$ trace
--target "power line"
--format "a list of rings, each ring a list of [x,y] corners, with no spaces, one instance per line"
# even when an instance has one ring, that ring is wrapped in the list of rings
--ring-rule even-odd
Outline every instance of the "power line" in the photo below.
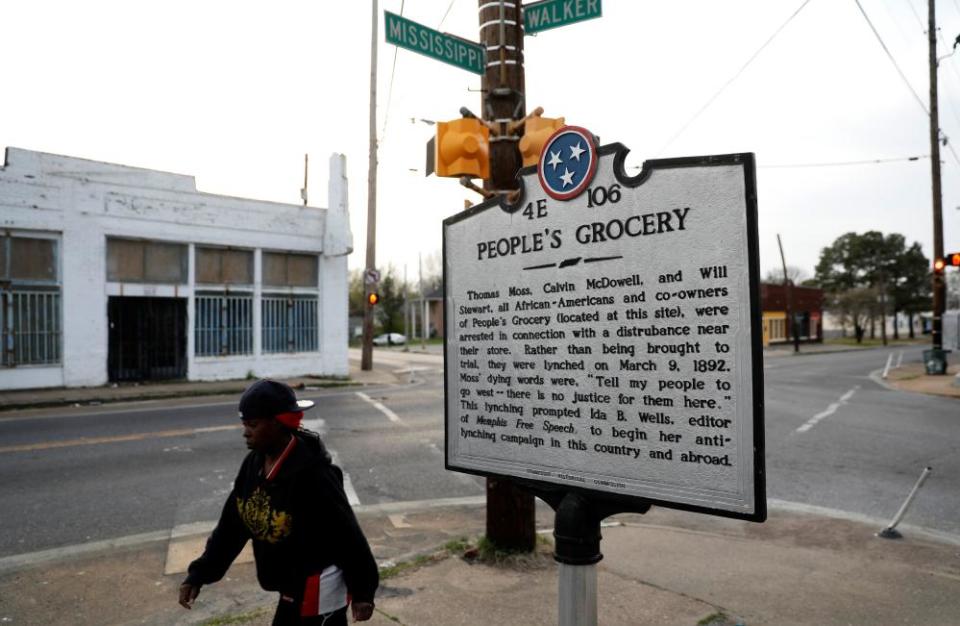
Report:
[[[930,114],[926,106],[912,86],[893,56],[862,6],[860,0],[854,0],[864,18],[886,54],[888,58],[895,68],[899,75],[914,97],[928,118]]]
[[[441,30],[440,29],[448,16],[456,0],[451,0],[444,14],[437,27],[437,30]]]
[[[927,159],[930,155],[915,155],[917,156],[899,157],[893,157],[889,158],[847,161],[808,163],[780,164],[758,165],[758,169],[799,168],[810,168],[829,167],[846,166],[867,165],[884,164],[898,162],[918,161],[921,159]]]
[[[949,140],[945,134],[942,135],[946,141],[945,145],[949,150],[953,156],[958,165],[960,165],[960,157]]]
[[[380,138],[381,142],[385,140],[385,136],[389,117],[395,75],[395,71],[399,47],[395,45],[392,64],[390,80],[388,92],[388,96],[384,114],[384,120]],[[401,17],[403,14],[405,0],[401,0],[400,15]]]
[[[677,138],[683,134],[686,130],[747,68],[759,55],[801,11],[809,4],[810,0],[804,0],[801,4],[752,55],[734,75],[720,87],[694,115],[658,150],[656,154],[660,154],[670,146]]]
[[[913,4],[912,0],[905,0],[906,4],[910,7],[910,9],[917,21],[921,29],[921,32],[926,32],[926,26],[917,11]]]

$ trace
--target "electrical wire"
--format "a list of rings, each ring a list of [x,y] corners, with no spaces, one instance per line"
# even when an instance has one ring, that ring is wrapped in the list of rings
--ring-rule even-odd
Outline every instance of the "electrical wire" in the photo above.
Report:
[[[898,162],[918,161],[921,159],[928,159],[930,155],[915,155],[917,156],[899,157],[895,157],[880,159],[875,159],[848,161],[808,163],[758,165],[758,169],[816,168],[821,167],[853,166],[860,165],[867,165],[884,164]]]
[[[694,115],[656,152],[657,155],[661,154],[678,138],[684,133],[687,129],[747,68],[795,17],[809,4],[810,0],[804,0],[801,4],[750,57],[736,73],[720,87]]]
[[[897,72],[914,97],[921,108],[929,118],[930,113],[925,104],[912,86],[893,56],[862,6],[860,0],[854,0],[864,18],[892,64],[893,64]]]
[[[921,29],[921,32],[926,32],[926,26],[917,11],[913,4],[912,0],[905,0],[907,5],[909,6],[911,11],[915,17]]]
[[[385,139],[391,104],[397,58],[399,47],[395,45],[392,64],[390,80],[388,92],[388,96],[384,114],[384,120],[380,138],[381,144]],[[401,5],[399,15],[403,15],[405,0],[401,0]]]
[[[456,0],[451,0],[444,14],[437,27],[437,30],[441,30],[440,29],[448,16]]]

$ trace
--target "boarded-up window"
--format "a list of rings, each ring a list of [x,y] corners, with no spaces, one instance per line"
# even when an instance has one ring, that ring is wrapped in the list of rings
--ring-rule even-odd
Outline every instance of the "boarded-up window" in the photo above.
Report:
[[[285,253],[263,252],[263,284],[273,286],[318,287],[317,265],[317,255]]]
[[[207,284],[232,284],[249,285],[253,283],[253,255],[251,251],[197,247],[196,254],[196,282]]]
[[[110,238],[107,243],[107,270],[108,280],[118,282],[137,282],[179,284],[186,283],[187,253],[187,245],[159,242],[116,239]]]
[[[56,244],[55,240],[19,237],[12,237],[10,241],[10,278],[14,280],[53,282],[57,280],[55,248]]]

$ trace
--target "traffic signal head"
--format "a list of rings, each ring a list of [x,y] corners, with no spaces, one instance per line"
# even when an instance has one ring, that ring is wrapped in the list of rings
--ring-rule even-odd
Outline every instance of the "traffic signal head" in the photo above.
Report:
[[[373,306],[379,303],[380,299],[378,292],[370,292],[367,296],[367,301],[369,306]]]
[[[953,253],[947,253],[945,256],[945,260],[946,264],[955,267],[960,267],[960,252]]]
[[[535,116],[527,119],[524,125],[524,133],[519,142],[519,149],[523,158],[523,166],[537,165],[541,152],[545,143],[554,132],[565,125],[565,118],[547,118]]]
[[[477,118],[464,118],[447,122],[437,122],[435,166],[437,176],[458,177],[466,176],[486,179],[490,177],[489,156],[489,129]]]
[[[946,260],[942,258],[938,258],[934,260],[933,268],[935,274],[939,274],[943,273],[946,264]]]

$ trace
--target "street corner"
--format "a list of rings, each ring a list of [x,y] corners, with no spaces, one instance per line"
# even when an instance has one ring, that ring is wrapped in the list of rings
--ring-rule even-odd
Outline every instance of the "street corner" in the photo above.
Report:
[[[890,370],[884,382],[889,386],[898,390],[935,395],[960,399],[960,364],[954,364],[949,366],[945,375],[930,375],[926,373],[924,363],[911,363]]]

